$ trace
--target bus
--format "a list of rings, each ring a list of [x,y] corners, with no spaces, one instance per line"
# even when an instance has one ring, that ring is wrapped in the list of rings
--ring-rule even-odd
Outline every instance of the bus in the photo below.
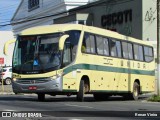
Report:
[[[12,69],[13,73],[12,78],[12,87],[14,93],[34,93],[38,95],[38,100],[43,101],[45,100],[45,95],[48,94],[53,96],[58,95],[76,95],[78,101],[84,101],[85,94],[93,94],[94,100],[104,100],[113,95],[120,95],[127,99],[138,100],[139,94],[145,93],[154,92],[155,88],[155,65],[154,54],[152,45],[145,41],[122,35],[116,32],[111,31],[95,27],[75,24],[56,24],[54,25],[39,26],[24,30],[17,36],[13,56]]]

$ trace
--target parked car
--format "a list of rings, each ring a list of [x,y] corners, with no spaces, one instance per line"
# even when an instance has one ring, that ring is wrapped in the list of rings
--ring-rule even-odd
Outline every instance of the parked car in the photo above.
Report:
[[[1,69],[0,74],[0,81],[2,84],[2,79],[3,77],[3,81],[5,85],[10,85],[11,84],[12,72],[12,67],[5,67]]]

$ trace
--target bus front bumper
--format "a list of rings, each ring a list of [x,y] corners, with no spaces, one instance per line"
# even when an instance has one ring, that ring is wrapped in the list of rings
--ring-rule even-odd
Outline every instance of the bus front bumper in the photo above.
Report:
[[[12,86],[14,94],[15,93],[43,93],[41,92],[45,93],[56,92],[61,92],[62,90],[62,77],[59,77],[54,80],[51,80],[51,78],[45,78],[36,80],[38,79],[23,79],[15,81],[12,81]]]

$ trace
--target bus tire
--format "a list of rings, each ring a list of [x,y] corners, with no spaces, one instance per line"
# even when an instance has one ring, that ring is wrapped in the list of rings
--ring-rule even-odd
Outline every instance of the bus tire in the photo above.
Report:
[[[45,99],[45,94],[41,93],[36,94],[38,95],[38,100],[40,101],[44,101]]]
[[[79,92],[77,94],[77,100],[81,102],[85,101],[84,100],[85,89],[84,80],[82,80],[80,81]]]
[[[133,92],[128,94],[123,95],[123,98],[126,100],[138,100],[138,99],[140,92],[140,87],[138,83],[136,82],[134,82],[133,87]]]
[[[132,97],[133,95],[133,100],[138,100],[138,99],[140,92],[140,85],[136,82],[134,82],[133,86],[133,90]]]

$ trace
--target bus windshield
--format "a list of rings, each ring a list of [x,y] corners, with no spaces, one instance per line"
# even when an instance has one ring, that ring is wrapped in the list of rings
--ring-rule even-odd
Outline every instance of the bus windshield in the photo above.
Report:
[[[58,69],[60,66],[60,53],[58,48],[59,40],[61,34],[56,33],[58,34],[47,35],[35,36],[20,36],[16,42],[15,51],[14,49],[13,65],[14,71],[16,71],[19,73],[25,73],[29,74],[38,73],[44,73],[53,70]]]

